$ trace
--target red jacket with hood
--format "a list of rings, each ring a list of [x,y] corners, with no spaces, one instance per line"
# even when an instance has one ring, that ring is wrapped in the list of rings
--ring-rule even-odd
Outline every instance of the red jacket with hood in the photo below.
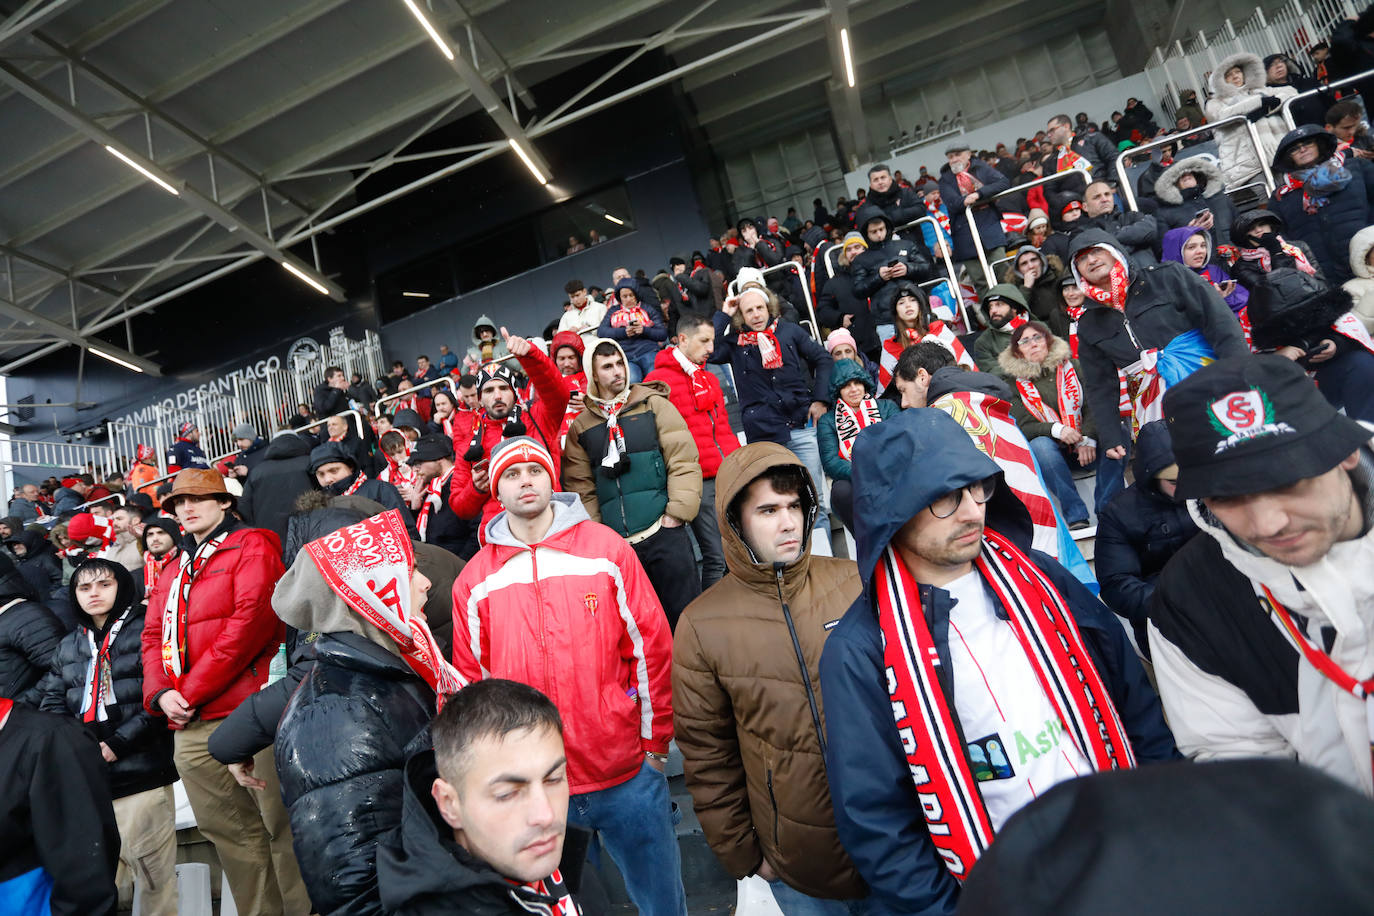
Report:
[[[178,690],[203,721],[225,718],[246,698],[264,686],[271,661],[285,637],[285,626],[273,610],[271,600],[276,584],[284,573],[280,541],[275,533],[238,523],[196,576],[191,586],[187,630],[187,660]],[[161,575],[148,600],[142,641],[144,706],[156,715],[163,715],[155,700],[159,694],[175,686],[164,670],[162,658],[162,615],[176,571],[170,568]]]
[[[582,409],[580,399],[575,405],[571,398],[572,391],[585,394],[588,389],[588,382],[585,372],[580,369],[576,373],[563,377],[569,388],[569,400],[559,432],[560,448],[565,439],[571,423]],[[583,365],[583,355],[585,351],[585,343],[580,335],[572,331],[560,331],[554,335],[550,347],[551,358],[556,362],[558,351],[564,346],[576,351],[579,368]]]
[[[683,417],[697,445],[703,479],[714,478],[724,458],[741,446],[738,436],[731,430],[722,389],[714,374],[705,366],[701,366],[694,375],[697,380],[697,388],[669,347],[662,350],[656,356],[653,370],[644,381],[662,381],[668,385],[670,401]]]
[[[482,530],[501,508],[492,492],[479,490],[472,484],[472,465],[463,457],[472,439],[475,422],[483,425],[481,436],[484,460],[489,456],[493,447],[501,441],[505,421],[488,418],[483,409],[457,414],[453,425],[454,467],[450,483],[450,507],[460,518],[471,519],[480,517]],[[552,361],[533,345],[527,356],[517,358],[523,372],[527,375],[538,398],[522,412],[522,420],[530,436],[542,442],[548,449],[557,468],[562,457],[558,434],[568,402],[568,386]]]
[[[555,703],[563,720],[570,791],[576,795],[622,784],[639,772],[646,752],[666,753],[673,732],[671,678],[672,638],[665,614],[631,545],[609,528],[592,521],[575,493],[553,494],[554,522],[541,541],[529,546],[513,537],[503,512],[487,527],[488,544],[464,566],[453,590],[453,663],[467,679],[506,678],[538,688]]]

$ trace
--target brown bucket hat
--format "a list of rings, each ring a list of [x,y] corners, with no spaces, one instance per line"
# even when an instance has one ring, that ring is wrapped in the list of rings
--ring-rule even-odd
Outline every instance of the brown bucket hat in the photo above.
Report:
[[[168,511],[174,511],[177,501],[183,496],[224,496],[230,500],[231,507],[236,505],[237,498],[227,490],[224,479],[218,472],[211,469],[188,468],[180,471],[174,478],[171,493],[163,500],[162,507]]]

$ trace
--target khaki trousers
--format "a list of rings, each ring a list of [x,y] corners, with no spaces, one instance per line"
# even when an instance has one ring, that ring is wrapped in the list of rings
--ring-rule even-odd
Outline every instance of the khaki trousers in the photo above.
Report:
[[[249,790],[239,785],[225,766],[208,754],[207,742],[222,720],[208,722],[196,721],[174,735],[174,760],[201,833],[213,843],[239,913],[254,916],[307,916],[312,908],[294,856],[288,814],[282,802],[271,746],[254,757],[254,775],[268,783],[264,791]]]
[[[145,791],[114,800],[113,805],[121,842],[116,880],[121,907],[131,907],[135,885],[139,891],[141,916],[177,916],[178,905],[176,862],[175,807],[173,790],[170,785]]]

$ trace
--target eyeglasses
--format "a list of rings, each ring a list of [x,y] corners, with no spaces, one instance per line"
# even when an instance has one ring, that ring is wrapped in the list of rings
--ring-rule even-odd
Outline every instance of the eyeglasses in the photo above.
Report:
[[[1025,334],[1020,339],[1020,344],[1031,344],[1045,342],[1046,338],[1044,336],[1037,334]]]
[[[997,483],[997,476],[993,475],[937,497],[928,507],[933,516],[940,519],[947,518],[954,514],[962,503],[965,492],[979,505],[987,503],[993,494]]]

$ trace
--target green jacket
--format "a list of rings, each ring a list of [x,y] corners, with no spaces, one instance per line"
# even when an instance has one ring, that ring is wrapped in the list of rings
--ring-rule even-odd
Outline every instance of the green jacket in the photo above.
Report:
[[[838,402],[840,389],[850,381],[859,380],[864,382],[868,395],[873,396],[875,388],[871,376],[856,362],[847,358],[835,362],[831,376],[831,409],[817,422],[817,443],[825,473],[832,479],[850,480],[852,474],[851,461],[839,455],[839,434],[836,426],[837,412],[834,405]],[[897,402],[879,398],[878,403],[880,422],[896,415],[901,409]]]

